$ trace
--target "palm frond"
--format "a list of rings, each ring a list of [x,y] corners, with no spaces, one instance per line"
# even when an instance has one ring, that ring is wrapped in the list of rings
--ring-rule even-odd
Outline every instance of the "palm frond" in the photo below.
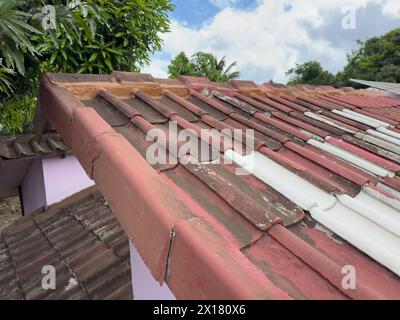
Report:
[[[30,41],[29,36],[33,33],[40,34],[40,31],[28,24],[27,19],[32,15],[17,10],[17,2],[14,0],[1,0],[0,5],[0,50],[5,63],[8,68],[16,69],[22,75],[25,73],[24,60],[25,53],[29,52],[33,56],[37,53],[36,50]]]
[[[224,70],[220,70],[222,71],[222,79],[224,79],[224,81],[227,81],[235,79],[239,77],[240,77],[240,72],[236,71],[233,71],[232,73],[232,69],[237,66],[237,62],[236,61],[232,63]],[[224,64],[225,66],[225,63]]]
[[[216,63],[217,61],[216,68],[217,70],[223,72],[224,69],[226,64],[226,59],[225,61],[226,57],[224,55],[220,61],[218,61],[217,57],[215,57]]]
[[[232,68],[236,67],[237,63],[236,61],[232,63],[225,69],[224,74],[228,74],[231,70]]]
[[[0,59],[0,97],[4,95],[8,96],[9,95],[13,93],[12,76],[15,74],[13,70],[6,68],[2,65],[2,59]]]

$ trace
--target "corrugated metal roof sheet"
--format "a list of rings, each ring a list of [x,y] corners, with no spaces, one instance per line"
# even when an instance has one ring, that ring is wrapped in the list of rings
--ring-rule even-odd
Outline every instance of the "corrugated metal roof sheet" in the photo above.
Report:
[[[84,299],[132,299],[131,272],[129,262],[129,241],[121,227],[102,197],[95,189],[93,188],[81,192],[49,208],[47,212],[35,214],[21,219],[7,227],[0,234],[0,299],[26,299],[30,300],[47,299],[77,300]],[[49,264],[56,269],[56,290],[46,290],[42,288],[42,267]]]
[[[388,222],[394,209],[398,205],[400,152],[396,128],[400,123],[400,119],[387,119],[387,110],[396,115],[400,107],[400,101],[364,91],[303,86],[292,88],[283,86],[257,85],[252,82],[235,81],[223,86],[202,78],[182,77],[174,81],[160,81],[138,74],[125,74],[122,80],[117,72],[106,82],[69,81],[62,75],[52,75],[44,79],[41,88],[42,116],[50,120],[99,187],[155,277],[161,283],[166,282],[178,298],[317,298],[325,299],[356,298],[400,298],[400,282],[398,276],[367,257],[364,252],[399,275],[400,240]],[[168,121],[177,122],[178,130],[191,129],[198,133],[203,129],[229,130],[247,128],[256,130],[255,155],[259,165],[248,169],[253,175],[237,177],[234,173],[236,169],[247,166],[247,157],[236,156],[231,150],[232,146],[221,141],[216,158],[232,155],[236,163],[187,165],[168,143],[165,153],[181,160],[173,165],[150,166],[145,159],[147,142],[144,137],[152,129],[168,130]],[[341,286],[342,266],[353,265],[357,270],[357,290],[347,290]],[[356,247],[338,239],[324,228],[323,224]],[[198,142],[208,144],[212,137],[206,136]],[[382,217],[373,216],[374,209],[382,211]],[[364,207],[361,198],[368,199],[369,208]],[[365,191],[367,187],[374,187],[375,193]],[[380,116],[373,118],[371,109]]]
[[[400,84],[398,83],[393,83],[374,81],[370,81],[355,79],[350,79],[352,82],[375,88],[391,93],[395,94],[400,96]]]

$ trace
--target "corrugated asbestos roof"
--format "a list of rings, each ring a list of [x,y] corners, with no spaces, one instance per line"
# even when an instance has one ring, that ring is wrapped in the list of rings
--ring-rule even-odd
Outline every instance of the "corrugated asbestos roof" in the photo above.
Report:
[[[11,299],[26,299],[30,300],[45,299],[79,300],[84,299],[132,299],[132,289],[128,239],[104,199],[93,187],[75,195],[49,208],[47,212],[35,214],[21,219],[7,227],[0,234],[0,300]],[[49,264],[56,269],[56,290],[46,290],[42,288],[42,267]]]
[[[47,133],[42,136],[40,141],[36,140],[33,134],[19,135],[10,135],[0,136],[0,158],[4,160],[9,160],[33,158],[43,156],[68,153],[68,149],[63,142],[60,136],[56,133]]]
[[[377,81],[370,81],[355,79],[350,79],[350,81],[367,86],[378,89],[383,90],[387,92],[395,94],[400,96],[400,84],[398,83],[379,82]]]
[[[144,74],[114,72],[111,76],[47,75],[43,80],[40,91],[41,113],[38,130],[49,120],[98,186],[154,276],[161,283],[166,281],[177,298],[329,299],[400,299],[400,201],[400,101],[363,90],[344,88],[302,86],[288,87],[270,84],[258,85],[250,81],[232,81],[227,85],[220,85],[203,78],[182,77],[177,80],[160,80]],[[203,129],[231,130],[235,128],[255,129],[255,148],[252,167],[248,156],[238,154],[222,141],[216,153],[208,159],[231,158],[235,164],[214,164],[207,161],[197,164],[187,164],[171,147],[173,141],[169,141],[165,151],[168,155],[179,158],[179,164],[151,165],[145,161],[147,147],[154,142],[146,140],[146,134],[153,129],[167,130],[169,121],[177,122],[178,130],[191,129],[198,133]],[[356,290],[343,289],[343,266],[353,265],[358,273]],[[253,174],[246,176],[234,175],[240,166]],[[207,145],[212,137],[207,136],[198,142]]]

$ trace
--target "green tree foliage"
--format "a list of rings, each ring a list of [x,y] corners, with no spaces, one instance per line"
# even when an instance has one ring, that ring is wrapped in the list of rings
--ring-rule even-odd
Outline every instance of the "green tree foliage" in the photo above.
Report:
[[[40,33],[38,30],[31,26],[25,21],[32,16],[28,13],[18,10],[17,2],[13,0],[0,0],[0,48],[2,65],[4,63],[8,69],[17,71],[23,76],[25,72],[25,55],[29,54],[33,56],[36,52],[34,46],[29,39],[30,33]]]
[[[182,52],[173,59],[168,67],[169,77],[174,79],[181,75],[185,75],[202,77],[206,77],[212,81],[217,82],[226,82],[232,79],[238,78],[241,74],[237,71],[231,71],[237,64],[235,61],[226,68],[226,58],[224,57],[219,61],[216,56],[209,53],[201,52],[194,53],[189,61],[189,59],[184,52]]]
[[[170,0],[64,0],[36,0],[28,1],[0,0],[0,132],[20,132],[27,129],[26,124],[32,120],[17,121],[16,112],[29,117],[36,103],[35,99],[40,79],[44,71],[83,73],[109,73],[114,70],[137,71],[150,61],[150,55],[162,48],[161,34],[169,31],[168,13],[175,8]],[[42,22],[46,14],[41,13],[44,5],[52,5],[56,11],[56,29],[42,30]],[[21,100],[27,110],[21,110]]]
[[[31,75],[26,70],[27,61],[37,58],[37,52],[34,45],[30,40],[31,34],[38,34],[42,33],[27,22],[33,16],[29,13],[20,10],[19,3],[13,0],[0,0],[0,133],[19,132],[23,132],[25,127],[29,127],[26,124],[28,117],[32,118],[33,110],[35,102],[29,86],[27,87],[20,81],[25,77],[32,81]],[[20,87],[24,92],[19,92]],[[15,85],[20,83],[22,87]]]
[[[342,86],[348,85],[357,86],[349,81],[350,78],[354,78],[371,81],[400,82],[400,27],[393,30],[380,37],[373,37],[364,42],[362,41],[358,41],[360,48],[348,55],[348,62],[343,71],[337,74],[337,85]]]
[[[193,70],[193,66],[191,62],[184,52],[182,52],[179,54],[173,59],[168,67],[168,71],[169,75],[170,78],[175,79],[179,76],[182,75],[194,75]]]
[[[34,37],[37,48],[42,55],[44,60],[50,60],[52,66],[61,71],[68,72],[91,73],[109,73],[115,70],[137,71],[144,65],[150,62],[150,54],[160,50],[162,44],[159,34],[169,31],[169,22],[167,13],[174,8],[169,0],[154,0],[150,1],[138,0],[125,1],[121,0],[108,0],[64,1],[66,5],[57,5],[60,1],[52,0],[44,3],[55,5],[57,12],[57,30],[47,33],[43,36]],[[43,15],[38,11],[35,16],[40,22]]]
[[[292,75],[292,77],[288,84],[293,84],[300,83],[317,85],[318,84],[333,85],[337,87],[352,86],[358,88],[363,86],[350,82],[351,78],[373,81],[378,81],[400,83],[400,28],[397,28],[380,37],[374,37],[364,41],[358,41],[360,48],[347,56],[347,63],[343,70],[334,75],[324,70],[318,62],[314,61],[310,61],[289,70],[287,74]]]
[[[297,64],[295,68],[288,70],[287,75],[291,75],[291,80],[287,83],[290,85],[300,84],[321,85],[333,85],[335,82],[335,76],[329,72],[323,69],[319,62],[315,61],[310,61],[303,64]]]

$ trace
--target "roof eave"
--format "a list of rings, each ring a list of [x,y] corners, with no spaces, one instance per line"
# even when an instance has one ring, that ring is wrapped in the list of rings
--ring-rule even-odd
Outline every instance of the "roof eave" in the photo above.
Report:
[[[49,120],[76,156],[90,177],[95,181],[98,188],[106,199],[130,239],[134,244],[157,281],[162,284],[165,280],[177,298],[186,299],[291,299],[288,295],[270,282],[268,278],[242,255],[226,240],[203,219],[195,216],[173,193],[165,181],[127,141],[113,130],[95,111],[87,108],[68,90],[54,85],[45,77],[40,86],[40,108],[44,119]],[[213,233],[213,245],[206,245],[202,238],[210,238],[209,233]],[[212,275],[214,281],[203,281]]]

